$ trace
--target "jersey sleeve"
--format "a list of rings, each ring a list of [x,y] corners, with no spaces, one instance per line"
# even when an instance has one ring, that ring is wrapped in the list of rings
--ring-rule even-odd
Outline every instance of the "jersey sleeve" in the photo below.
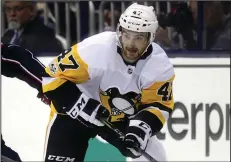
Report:
[[[70,106],[78,100],[78,95],[76,95],[79,91],[76,84],[83,84],[101,75],[100,73],[101,69],[98,67],[102,65],[97,61],[98,55],[102,49],[102,46],[99,45],[90,39],[87,39],[73,46],[68,50],[65,51],[51,61],[48,65],[45,70],[48,75],[42,78],[42,84],[43,92],[51,101],[53,106],[51,107],[53,112],[56,112],[55,108],[62,105],[66,105],[64,107]]]
[[[45,72],[45,66],[35,57],[33,55],[30,51],[21,47],[16,45],[6,44],[1,44],[1,65],[2,71],[1,69],[1,74],[7,77],[15,77],[27,83],[32,87],[37,89],[37,90],[41,92],[42,90],[42,77]]]
[[[54,90],[68,80],[76,84],[82,84],[100,77],[103,75],[107,66],[110,55],[108,55],[108,52],[111,48],[111,43],[114,37],[114,33],[104,33],[104,32],[87,38],[62,53],[57,57],[53,59],[50,64],[46,67],[46,71],[49,75],[49,77],[43,77],[43,92]]]
[[[88,72],[88,65],[80,56],[79,52],[82,50],[78,50],[78,44],[77,44],[73,46],[68,50],[67,50],[62,53],[57,57],[52,60],[50,64],[46,67],[46,73],[50,76],[46,77],[43,77],[43,91],[45,92],[53,90],[57,88],[67,81],[67,80],[77,84],[83,83],[89,80],[90,76]]]
[[[142,93],[141,104],[140,106],[141,112],[137,114],[136,118],[137,118],[149,124],[152,129],[152,131],[153,135],[154,135],[160,131],[167,120],[168,120],[169,116],[173,110],[174,104],[173,88],[172,87],[175,76],[173,68],[169,68],[166,72],[159,74],[153,82],[147,81],[145,82],[148,83],[144,88],[143,86]]]

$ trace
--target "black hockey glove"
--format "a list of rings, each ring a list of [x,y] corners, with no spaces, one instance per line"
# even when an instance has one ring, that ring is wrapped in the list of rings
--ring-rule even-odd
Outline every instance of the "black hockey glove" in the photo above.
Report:
[[[144,122],[139,120],[130,120],[128,128],[125,136],[124,143],[126,148],[132,152],[135,157],[137,157],[141,156],[141,153],[136,149],[138,148],[142,148],[140,149],[145,150],[148,142],[151,136],[152,132],[150,126]]]
[[[87,121],[97,126],[104,126],[104,124],[99,120],[98,119],[103,116],[102,115],[106,116],[106,118],[109,117],[109,111],[104,107],[97,101],[88,97],[88,96],[83,93],[79,96],[79,97],[76,102],[70,109],[63,107],[64,111],[66,111],[66,115],[67,113],[71,118],[76,119],[81,117],[82,118],[86,121]]]
[[[108,118],[110,114],[109,113],[109,112],[105,107],[100,104],[100,102],[89,97],[85,94],[80,91],[76,84],[69,81],[67,81],[59,87],[54,90],[46,92],[46,96],[50,99],[54,105],[57,112],[60,113],[69,115],[72,118],[86,121],[97,126],[102,126],[105,125],[96,118],[97,117]]]

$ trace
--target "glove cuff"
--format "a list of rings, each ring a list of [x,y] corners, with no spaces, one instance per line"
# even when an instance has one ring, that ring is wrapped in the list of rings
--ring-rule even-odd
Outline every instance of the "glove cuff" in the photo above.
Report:
[[[76,119],[79,114],[87,104],[90,98],[83,93],[82,93],[75,104],[74,105],[67,113],[71,118]]]
[[[140,145],[140,148],[144,150],[146,147],[149,139],[150,139],[152,132],[150,126],[144,122],[140,120],[130,120],[130,121],[127,133],[126,132],[126,137],[131,135],[136,137]]]
[[[140,120],[130,120],[129,125],[129,127],[133,129],[135,132],[136,130],[138,134],[136,135],[140,134],[142,135],[143,133],[143,136],[147,135],[151,136],[152,132],[151,127],[146,123]]]

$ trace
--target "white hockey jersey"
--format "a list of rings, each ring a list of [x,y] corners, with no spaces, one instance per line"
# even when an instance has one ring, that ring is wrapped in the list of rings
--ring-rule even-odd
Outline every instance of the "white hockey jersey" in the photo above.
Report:
[[[145,120],[149,120],[153,125],[158,124],[151,122],[158,120],[161,128],[168,118],[173,108],[174,103],[172,89],[172,83],[175,76],[173,67],[163,49],[153,42],[148,49],[136,64],[132,65],[125,63],[120,54],[120,49],[117,45],[116,34],[115,32],[105,32],[92,36],[73,46],[63,54],[53,60],[46,69],[46,71],[52,78],[43,85],[43,91],[45,92],[53,90],[60,86],[67,80],[69,80],[77,84],[80,90],[90,97],[99,101],[110,111],[111,115],[110,122],[117,122],[122,121],[125,116],[133,116],[142,111],[146,112],[143,118]],[[151,118],[156,120],[149,119]]]

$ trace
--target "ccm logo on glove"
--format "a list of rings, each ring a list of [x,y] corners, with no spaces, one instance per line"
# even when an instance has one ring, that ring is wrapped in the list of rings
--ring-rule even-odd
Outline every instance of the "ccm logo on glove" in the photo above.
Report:
[[[81,95],[75,104],[71,109],[71,110],[66,113],[71,117],[71,118],[76,119],[79,114],[84,107],[86,106],[88,101],[89,101],[89,97],[87,96],[83,93]],[[65,109],[65,107],[62,108]]]

